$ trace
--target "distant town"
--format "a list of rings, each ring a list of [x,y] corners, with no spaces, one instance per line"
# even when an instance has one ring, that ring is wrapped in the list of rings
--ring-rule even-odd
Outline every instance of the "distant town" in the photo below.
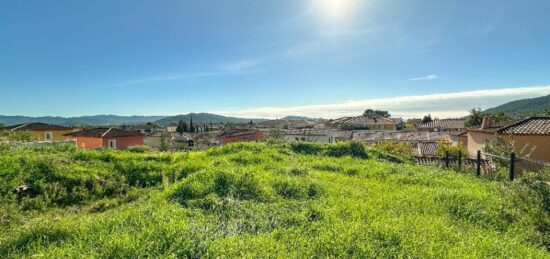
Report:
[[[441,155],[442,146],[450,146],[462,151],[471,157],[475,157],[478,150],[484,149],[486,144],[497,139],[509,139],[514,137],[514,144],[520,146],[533,146],[533,151],[530,157],[538,161],[550,162],[550,117],[546,114],[535,116],[510,116],[503,112],[489,113],[476,109],[472,109],[469,116],[462,118],[433,118],[428,114],[422,118],[405,119],[392,117],[389,111],[367,109],[364,113],[357,116],[345,117],[334,119],[312,119],[293,115],[282,119],[267,120],[234,118],[210,114],[190,114],[161,119],[155,122],[140,123],[131,125],[124,124],[104,125],[75,125],[71,127],[40,122],[34,122],[6,125],[0,129],[3,141],[22,144],[44,144],[74,142],[79,148],[90,149],[102,148],[125,149],[134,146],[145,146],[162,151],[185,151],[202,150],[235,142],[266,141],[332,143],[347,141],[353,141],[369,144],[375,144],[383,142],[402,143],[409,145],[417,157],[436,157]]]

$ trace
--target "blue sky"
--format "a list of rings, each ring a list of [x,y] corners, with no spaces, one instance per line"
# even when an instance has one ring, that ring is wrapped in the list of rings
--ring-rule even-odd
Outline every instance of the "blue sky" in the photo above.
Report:
[[[394,110],[394,115],[415,116],[430,109],[440,116],[459,116],[472,106],[487,107],[515,99],[550,94],[550,2],[545,0],[521,1],[517,0],[441,1],[412,0],[402,1],[374,0],[283,0],[119,1],[105,0],[83,1],[20,1],[0,0],[0,115],[53,115],[66,116],[104,114],[135,115],[168,115],[202,111],[249,117],[275,117],[299,113],[305,115],[331,117],[357,113],[367,105]],[[347,103],[357,104],[335,113],[333,107]],[[416,104],[400,107],[398,100],[417,100]],[[437,102],[432,98],[450,93],[453,98]],[[440,103],[426,108],[426,102]]]

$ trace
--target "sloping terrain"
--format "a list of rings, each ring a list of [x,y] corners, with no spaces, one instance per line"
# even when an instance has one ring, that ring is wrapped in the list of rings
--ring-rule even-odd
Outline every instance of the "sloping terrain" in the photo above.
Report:
[[[492,108],[486,110],[485,112],[493,113],[497,113],[502,112],[510,116],[517,116],[526,115],[530,116],[537,115],[544,115],[545,111],[550,111],[550,95],[539,97],[536,98],[525,99],[514,101]]]
[[[50,258],[72,257],[279,257],[292,258],[315,257],[347,257],[484,258],[489,257],[548,258],[550,220],[549,215],[548,186],[529,176],[512,183],[491,181],[451,171],[408,164],[357,144],[349,143],[331,145],[250,143],[229,145],[203,152],[181,153],[156,153],[140,147],[127,151],[100,150],[94,151],[77,150],[69,146],[55,148],[45,147],[0,148],[0,254],[4,257],[21,257],[38,256]],[[33,188],[15,194],[11,190],[23,184]]]

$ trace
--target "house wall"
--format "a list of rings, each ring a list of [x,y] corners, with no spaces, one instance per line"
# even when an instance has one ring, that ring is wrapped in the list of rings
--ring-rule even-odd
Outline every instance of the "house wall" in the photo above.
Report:
[[[116,149],[125,149],[132,146],[143,145],[144,145],[144,136],[130,136],[128,137],[107,138],[103,138],[103,145],[104,147],[108,147],[108,141],[111,140],[116,140]]]
[[[513,138],[516,143],[516,152],[520,152],[527,143],[531,146],[537,146],[531,157],[532,158],[539,160],[550,162],[550,136],[546,135],[514,135]],[[493,133],[476,132],[470,131],[468,134],[468,151],[471,156],[476,156],[477,150],[483,150],[486,142],[493,141],[497,138]],[[509,143],[510,139],[509,135],[500,135],[505,142]]]
[[[68,140],[76,140],[76,143],[77,147],[87,149],[94,149],[103,147],[103,141],[101,138],[85,137],[78,137],[66,136],[65,138]]]
[[[532,158],[543,161],[550,162],[550,135],[514,135],[513,138],[516,143],[515,148],[516,146],[516,152],[520,152],[523,147],[527,144],[530,146],[536,146],[536,148],[530,158]],[[502,136],[507,143],[509,140],[509,135]]]
[[[116,140],[116,149],[125,149],[131,146],[140,145],[144,145],[144,136],[134,136],[126,137],[110,138],[88,137],[76,137],[66,136],[65,138],[68,140],[76,140],[77,146],[78,148],[93,149],[100,148],[108,146],[108,140]]]
[[[45,134],[49,132],[51,132],[53,136],[53,141],[61,141],[65,140],[65,137],[62,135],[73,132],[72,130],[59,130],[57,131],[30,131],[34,136],[36,141],[45,141]]]
[[[482,153],[486,142],[492,141],[496,139],[494,133],[479,132],[473,131],[469,131],[468,133],[467,144],[468,152],[471,158],[472,157],[476,157],[477,155],[477,151],[481,149]],[[482,156],[484,159],[483,155]]]
[[[467,147],[468,140],[468,136],[467,134],[465,135],[458,136],[452,135],[447,135],[446,139],[450,141],[453,145],[457,145],[461,143],[463,145],[466,147]]]

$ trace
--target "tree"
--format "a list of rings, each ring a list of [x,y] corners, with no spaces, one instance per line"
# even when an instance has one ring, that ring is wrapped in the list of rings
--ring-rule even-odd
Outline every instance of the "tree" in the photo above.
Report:
[[[177,131],[180,135],[187,131],[187,127],[185,123],[181,118],[178,123],[178,125],[176,129],[176,133]]]
[[[498,112],[500,113],[492,114],[486,114],[486,116],[488,116],[492,118],[495,123],[501,122],[505,122],[511,120],[512,118],[503,112]]]
[[[458,143],[458,145],[452,145],[451,141],[445,140],[440,140],[442,141],[438,141],[438,146],[436,152],[437,156],[442,157],[446,156],[446,152],[449,152],[449,157],[454,158],[458,158],[459,151],[460,153],[461,151],[463,157],[467,156],[468,152],[466,147],[462,143]]]
[[[4,128],[6,126],[4,124],[0,123],[0,128]]]
[[[167,151],[168,149],[167,137],[166,133],[162,132],[164,133],[161,133],[160,140],[160,151]]]
[[[253,120],[250,120],[249,125],[253,125],[254,124]]]
[[[190,132],[194,133],[195,132],[195,128],[193,124],[193,118],[191,115],[190,119],[190,123],[189,126]]]
[[[380,117],[387,118],[391,117],[391,116],[388,111],[379,110],[367,109],[363,114],[364,117]]]
[[[466,118],[465,125],[467,127],[471,127],[469,128],[476,127],[480,127],[483,121],[483,115],[481,111],[481,108],[474,108],[470,110],[470,115]]]
[[[428,115],[423,117],[422,121],[423,125],[425,123],[429,123],[433,121],[431,115],[432,114],[428,114]]]

